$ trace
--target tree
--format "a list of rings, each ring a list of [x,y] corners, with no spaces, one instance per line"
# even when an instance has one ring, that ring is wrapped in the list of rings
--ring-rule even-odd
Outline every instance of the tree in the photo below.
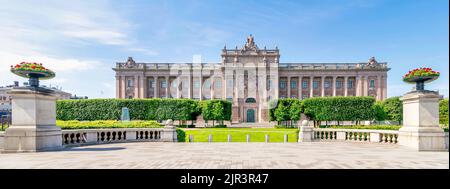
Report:
[[[289,112],[289,108],[287,107],[283,101],[279,101],[279,103],[274,113],[276,118],[276,122],[277,121],[279,125],[280,123],[280,122],[289,120],[290,116]]]
[[[303,104],[300,100],[297,100],[293,101],[289,109],[290,120],[296,121],[300,120],[302,112],[303,112]]]
[[[439,103],[439,123],[448,126],[449,124],[449,100],[447,99],[441,99]]]
[[[378,101],[373,105],[374,117],[376,121],[382,121],[386,120],[387,116],[387,114],[384,110],[383,103],[382,101]]]
[[[400,102],[400,97],[396,96],[398,97],[392,97],[384,100],[383,103],[383,108],[387,115],[387,119],[390,120],[398,121],[401,125],[403,118],[403,105],[401,101]]]

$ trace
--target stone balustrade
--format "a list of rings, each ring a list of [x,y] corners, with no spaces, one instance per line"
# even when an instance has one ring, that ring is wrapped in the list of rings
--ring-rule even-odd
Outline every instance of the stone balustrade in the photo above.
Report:
[[[123,129],[91,129],[69,130],[62,130],[62,139],[63,145],[68,145],[91,144],[96,144],[114,142],[142,141],[163,141],[162,136],[165,129],[159,128],[127,128]]]
[[[383,143],[396,144],[398,141],[398,131],[388,130],[376,130],[354,129],[333,129],[317,128],[313,128],[313,139],[317,141],[347,141],[366,142]]]
[[[4,132],[0,132],[0,149],[3,149],[4,145],[4,134],[5,136]]]

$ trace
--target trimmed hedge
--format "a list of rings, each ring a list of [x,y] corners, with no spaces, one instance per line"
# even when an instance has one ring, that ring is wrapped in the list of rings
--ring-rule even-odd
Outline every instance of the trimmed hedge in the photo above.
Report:
[[[375,118],[375,114],[373,110],[373,106],[376,100],[372,97],[319,97],[317,98],[310,98],[303,100],[304,112],[307,116],[316,121],[353,121],[372,120]]]
[[[129,110],[131,120],[165,120],[169,119],[178,120],[194,120],[200,113],[200,109],[197,101],[189,99],[80,99],[76,100],[61,100],[57,101],[57,120],[81,120],[85,121],[102,120],[120,120],[121,112],[123,107],[127,107]]]
[[[195,120],[200,113],[205,120],[231,120],[232,103],[224,100],[212,100],[198,101],[190,99],[79,99],[77,100],[61,100],[57,101],[57,120],[80,120],[84,121],[105,120],[120,120],[121,112],[123,107],[127,107],[129,110],[131,120],[158,120],[160,121],[169,119],[176,120]]]
[[[135,121],[125,122],[113,120],[107,120],[85,121],[76,121],[78,120],[65,121],[57,120],[55,124],[65,130],[76,129],[94,129],[115,128],[158,128],[163,127],[162,125],[155,121]]]
[[[397,121],[400,123],[402,123],[403,119],[403,104],[401,100],[400,102],[400,97],[398,96],[394,97],[393,97],[385,99],[382,104],[384,110],[387,115],[386,118],[388,120],[392,120]]]

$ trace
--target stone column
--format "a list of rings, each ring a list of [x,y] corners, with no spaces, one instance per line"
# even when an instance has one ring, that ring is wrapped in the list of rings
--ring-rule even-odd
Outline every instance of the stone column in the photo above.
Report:
[[[140,78],[140,88],[139,86],[140,92],[140,98],[146,98],[146,77],[143,75],[141,75]]]
[[[325,95],[325,85],[324,87],[325,79],[327,77],[323,76],[321,78],[321,96],[324,97]]]
[[[439,101],[440,97],[438,93],[433,91],[414,91],[406,94],[400,99],[403,101],[403,127],[399,131],[398,144],[409,147],[419,151],[445,151],[445,133],[439,126]]]
[[[153,89],[154,89],[154,98],[159,98],[159,89],[158,78],[157,76],[153,76],[154,80],[153,78],[153,81],[155,85]]]
[[[134,79],[134,84],[133,82],[134,86],[134,94],[133,98],[139,98],[139,76],[135,76]]]
[[[199,99],[202,100],[203,100],[203,76],[201,72],[200,71],[199,85],[200,85],[199,88]]]
[[[363,94],[362,92],[363,96],[368,96],[368,78],[367,76],[363,76]]]
[[[121,81],[120,82],[121,76],[116,76],[116,98],[121,98],[120,94],[122,93],[120,93],[121,85],[120,87]]]
[[[344,96],[348,96],[348,76],[345,76],[344,79]]]
[[[381,100],[383,99],[382,97],[382,93],[381,88],[382,90],[382,84],[381,75],[377,75],[377,100]]]
[[[191,72],[190,75],[188,77],[188,84],[189,82],[188,87],[188,98],[191,99],[193,98],[193,80]]]
[[[226,98],[227,94],[227,78],[225,74],[225,72],[222,77],[222,100],[226,100],[227,96]]]
[[[121,85],[120,90],[121,96],[120,94],[121,98],[126,98],[126,86],[127,88],[126,83],[126,78],[125,76],[121,76]]]
[[[287,78],[287,98],[291,98],[291,88],[290,84],[291,80],[290,82],[291,78],[289,75]]]
[[[181,98],[182,94],[182,91],[181,90],[183,82],[182,83],[182,79],[183,81],[182,76],[178,76],[176,80],[177,83],[176,84],[177,88],[175,89],[177,90],[176,97],[177,99]]]
[[[56,126],[56,101],[57,97],[49,90],[36,91],[25,87],[21,87],[12,89],[9,94],[12,96],[12,125],[6,129],[4,139],[4,148],[3,152],[32,152],[54,150],[62,149],[62,135],[61,128]]]
[[[383,93],[382,91],[383,95],[383,100],[387,98],[387,75],[385,76],[383,76]]]
[[[214,99],[215,89],[215,77],[211,76],[210,79],[210,99]]]
[[[333,76],[332,84],[333,88],[333,96],[336,96],[336,76]]]
[[[167,76],[165,77],[166,85],[165,91],[166,95],[166,98],[169,98],[169,94],[170,96],[169,91],[170,85],[169,80],[169,76]]]
[[[361,83],[360,79],[361,81],[361,76],[356,76],[355,78],[356,82],[355,80],[356,87],[355,85],[355,91],[356,95],[354,96],[361,96],[361,91],[360,86],[361,88]]]
[[[313,97],[313,83],[314,77],[312,76],[310,76],[310,88],[309,86],[310,90],[310,98]]]
[[[303,94],[302,93],[302,78],[303,77],[299,76],[298,81],[298,93],[299,97],[297,98],[302,99]]]

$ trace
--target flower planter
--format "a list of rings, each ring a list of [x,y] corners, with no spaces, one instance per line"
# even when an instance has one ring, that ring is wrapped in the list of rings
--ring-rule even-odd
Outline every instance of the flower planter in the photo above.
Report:
[[[27,63],[23,62],[15,66],[11,66],[11,72],[17,75],[25,78],[29,78],[29,84],[30,86],[35,88],[39,87],[39,80],[55,78],[55,73],[52,71],[42,66],[42,64],[34,63]]]
[[[408,72],[403,78],[403,81],[407,83],[415,83],[416,85],[416,89],[417,91],[421,91],[425,90],[424,88],[424,84],[427,83],[431,82],[439,78],[440,73],[435,71],[431,70],[431,68],[418,68]]]

